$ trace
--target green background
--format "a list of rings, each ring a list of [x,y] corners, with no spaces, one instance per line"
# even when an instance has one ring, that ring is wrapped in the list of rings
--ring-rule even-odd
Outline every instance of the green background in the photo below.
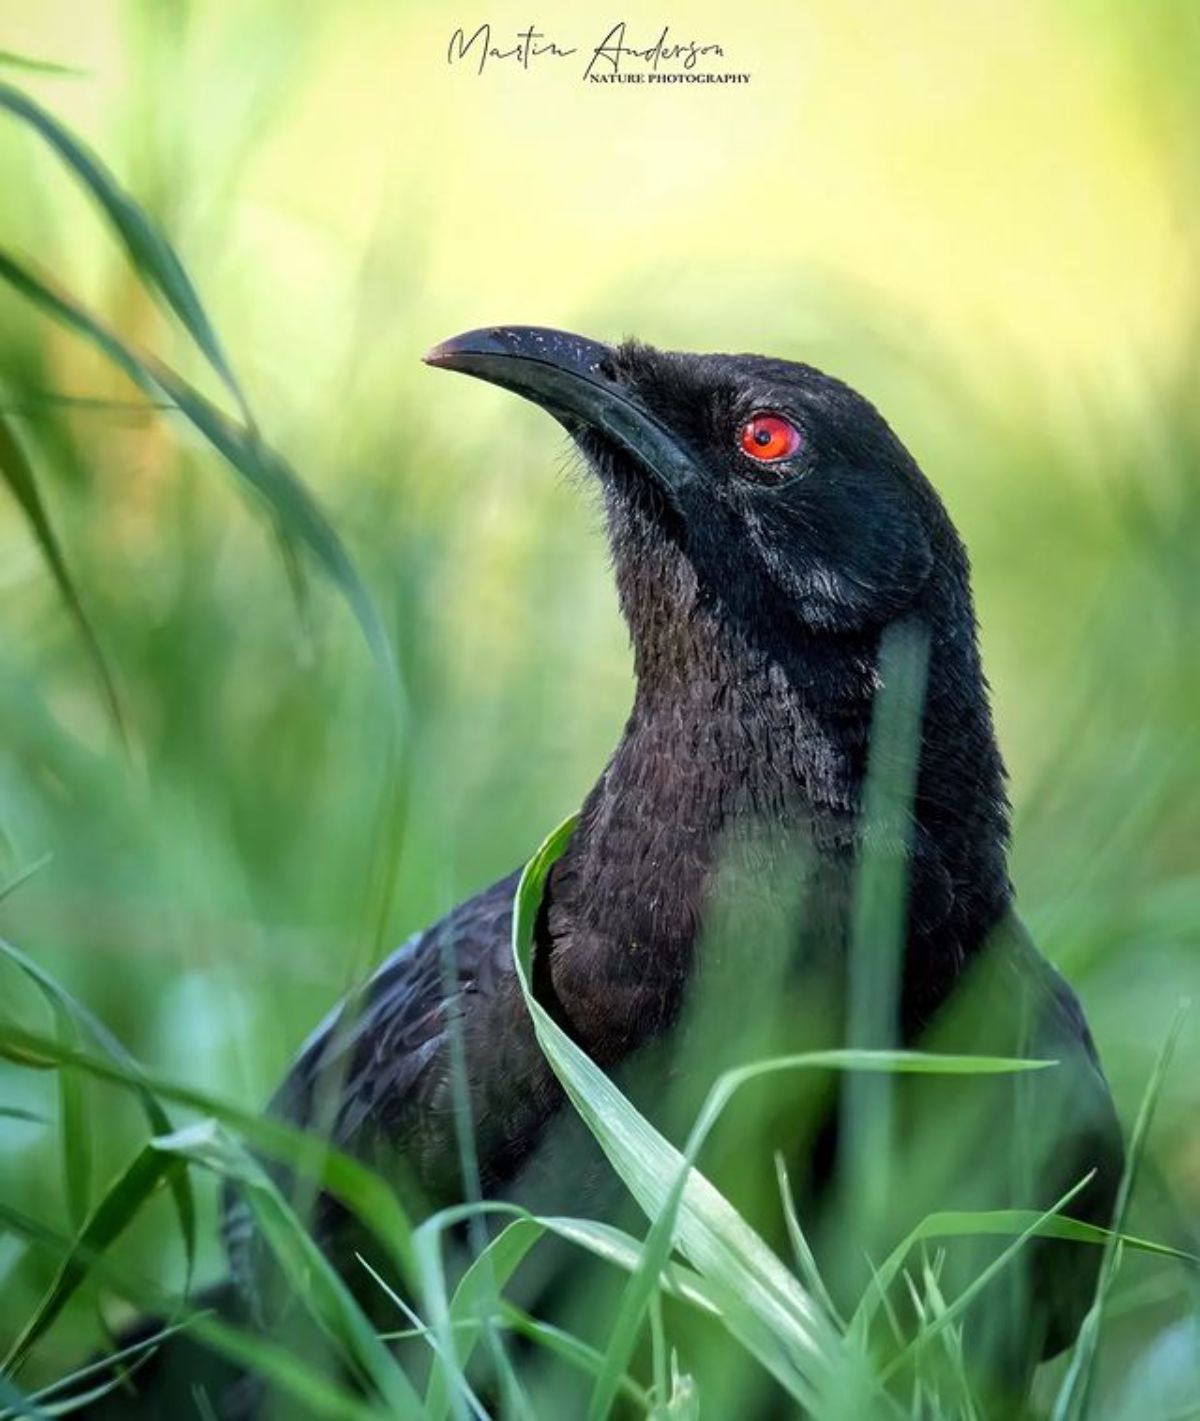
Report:
[[[77,67],[63,76],[3,69],[94,147],[180,251],[268,438],[316,493],[375,596],[401,669],[401,717],[351,616],[317,571],[296,598],[268,520],[196,433],[8,289],[0,291],[0,398],[26,450],[121,703],[129,744],[116,732],[95,668],[15,501],[0,493],[0,884],[42,864],[0,907],[0,931],[78,994],[152,1068],[252,1108],[264,1100],[306,1031],[379,951],[524,859],[598,774],[630,702],[630,658],[607,571],[596,503],[553,424],[517,400],[423,368],[421,351],[456,330],[507,319],[694,349],[756,350],[807,360],[847,379],[878,403],[942,493],[971,550],[985,653],[1016,814],[1013,866],[1022,912],[1045,951],[1080,990],[1124,1116],[1131,1118],[1177,1003],[1200,987],[1200,667],[1197,657],[1200,14],[1188,0],[917,3],[690,3],[663,14],[677,36],[719,41],[747,87],[591,88],[570,61],[475,73],[444,62],[450,29],[487,18],[501,39],[534,21],[563,43],[597,43],[613,18],[593,4],[555,4],[539,16],[504,0],[477,14],[410,0],[148,3],[0,0],[0,50]],[[0,113],[0,243],[33,259],[138,347],[155,350],[221,402],[206,363],[140,284],[94,207],[29,128]],[[1187,1023],[1153,1130],[1140,1222],[1187,1248],[1200,1202],[1200,1025]],[[1134,1298],[1110,1323],[1100,1372],[1114,1408],[1148,1365],[1171,1386],[1196,1358],[1180,1269],[1133,1260],[1121,1276]],[[0,1118],[4,1197],[65,1228],[56,1129]],[[127,1100],[88,1089],[95,1180],[103,1183],[130,1154],[142,1124]],[[48,1280],[50,1263],[0,1236],[0,1341],[16,1331]],[[165,1205],[121,1244],[121,1259],[178,1280]],[[54,1374],[95,1341],[88,1308],[79,1306],[42,1347],[38,1373]],[[5,1068],[0,1104],[55,1115],[53,1080]],[[391,731],[400,723],[403,794],[396,845],[385,834]],[[42,1003],[14,972],[0,986],[4,1014],[40,1026]]]

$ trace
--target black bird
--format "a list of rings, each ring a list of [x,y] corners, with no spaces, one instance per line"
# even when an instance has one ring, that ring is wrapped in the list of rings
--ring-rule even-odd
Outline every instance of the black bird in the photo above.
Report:
[[[1043,1131],[1024,1207],[1045,1207],[1090,1171],[1096,1171],[1070,1212],[1106,1225],[1122,1167],[1121,1133],[1083,1014],[1072,991],[1036,951],[1016,921],[1007,864],[1009,807],[978,649],[966,553],[936,492],[878,411],[845,384],[808,366],[768,357],[667,353],[633,341],[613,347],[543,328],[496,327],[449,339],[425,357],[432,367],[470,374],[532,399],[565,426],[601,490],[617,586],[633,647],[637,694],[620,742],[585,802],[571,843],[551,874],[538,928],[536,993],[560,1023],[605,1070],[626,1072],[651,1102],[677,1074],[669,1050],[687,1016],[726,849],[744,830],[743,888],[803,881],[782,969],[786,983],[770,1043],[791,1052],[838,1039],[858,869],[864,857],[864,785],[885,641],[901,633],[926,652],[915,784],[902,847],[908,874],[895,1026],[909,1044],[943,1028],[956,987],[974,982],[976,1010],[939,1039],[972,1051],[995,1047],[1059,1061],[1057,1069],[1027,1076],[1026,1117]],[[447,962],[454,964],[453,1009],[461,1024],[467,1089],[484,1194],[544,1200],[578,1211],[580,1176],[552,1146],[571,1109],[535,1041],[509,955],[514,873],[464,903],[389,958],[346,1014],[335,1013],[303,1048],[272,1108],[299,1125],[319,1122],[338,1146],[388,1170],[419,1208],[440,1207],[463,1199],[448,1032]],[[1033,1252],[1023,1334],[1035,1358],[1069,1343],[1089,1302],[1100,1250],[1041,1242]],[[237,1199],[228,1206],[227,1237],[233,1274],[245,1296],[259,1288],[259,1250]],[[956,1127],[976,1147],[1012,1153],[1015,1135],[1000,1144],[998,1116],[964,1096]],[[337,1255],[345,1219],[327,1202],[317,1212],[322,1238]],[[766,971],[751,940],[727,981]]]

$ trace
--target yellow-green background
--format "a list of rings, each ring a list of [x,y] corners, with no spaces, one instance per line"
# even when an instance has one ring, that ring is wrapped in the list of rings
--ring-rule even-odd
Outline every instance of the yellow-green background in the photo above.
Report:
[[[1196,548],[1200,536],[1197,240],[1200,203],[1200,11],[1188,0],[912,0],[680,3],[630,19],[633,34],[719,41],[749,86],[599,87],[580,83],[578,59],[476,74],[444,62],[450,30],[490,20],[498,39],[534,23],[565,44],[595,44],[619,15],[591,2],[456,7],[406,0],[0,1],[0,49],[79,67],[71,78],[4,70],[85,137],[167,229],[197,283],[267,434],[312,486],[363,568],[393,633],[407,688],[409,793],[389,940],[511,867],[579,800],[618,734],[630,693],[629,664],[594,505],[546,417],[496,391],[426,370],[420,352],[458,329],[509,319],[693,348],[759,350],[812,361],[850,380],[880,405],[942,492],[971,549],[986,658],[1016,807],[1015,871],[1024,916],[1084,997],[1123,1109],[1130,1116],[1177,1001],[1200,987]],[[316,573],[304,629],[267,525],[212,454],[75,340],[0,291],[0,379],[117,683],[132,732],[129,758],[112,732],[92,670],[15,505],[0,496],[0,881],[51,857],[0,909],[0,932],[54,970],[154,1067],[250,1105],[263,1099],[301,1038],[373,947],[369,886],[387,711],[355,625]],[[36,137],[0,117],[0,242],[34,257],[126,334],[205,382],[203,365],[138,285],[95,211]],[[1188,1221],[1200,1203],[1200,1028],[1190,1025],[1153,1136],[1153,1173]],[[61,1224],[54,1130],[0,1120],[4,1189]],[[16,1330],[50,1266],[0,1237],[0,1330]],[[98,1180],[129,1154],[138,1126],[125,1104],[92,1094]],[[1111,1381],[1173,1318],[1170,1302],[1134,1314]],[[127,1258],[170,1273],[167,1216],[130,1236]],[[12,1070],[0,1081],[0,1102],[54,1112],[50,1083]],[[44,1353],[44,1370],[66,1363],[89,1335],[83,1311]],[[38,1001],[5,977],[3,1010],[35,1021]],[[62,394],[116,404],[64,406]]]

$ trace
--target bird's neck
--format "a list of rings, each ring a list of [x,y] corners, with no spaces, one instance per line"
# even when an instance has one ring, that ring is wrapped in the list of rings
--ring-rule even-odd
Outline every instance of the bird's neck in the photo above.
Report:
[[[736,821],[754,819],[766,826],[818,827],[836,840],[849,833],[857,812],[877,680],[877,637],[803,637],[795,627],[780,645],[751,641],[727,610],[702,594],[690,559],[663,537],[657,521],[645,529],[634,514],[622,507],[623,525],[613,530],[618,591],[632,640],[637,689],[633,708],[613,758],[589,799],[579,837],[596,868],[623,855],[612,834],[641,823],[646,835],[679,836],[709,848]]]
[[[810,946],[836,957],[845,943],[860,851],[861,805],[879,671],[879,636],[797,635],[784,649],[753,644],[697,594],[685,559],[675,568],[654,570],[648,588],[618,579],[634,642],[639,687],[620,743],[584,806],[576,836],[555,876],[552,934],[564,947],[557,979],[563,997],[615,1001],[614,984],[624,980],[632,993],[644,988],[669,1016],[690,969],[697,933],[713,894],[723,853],[743,830],[755,837],[760,862],[785,853],[807,861],[804,912]],[[931,1000],[914,1008],[923,1015],[1005,909],[1008,897],[1003,777],[972,635],[961,641],[933,640],[910,862],[909,950],[931,957],[912,974]]]
[[[605,893],[587,895],[595,926],[620,927],[640,940],[666,944],[691,935],[721,849],[740,827],[782,844],[801,836],[830,859],[853,856],[871,718],[874,664],[868,648],[813,655],[805,668],[810,680],[801,686],[767,655],[739,641],[717,618],[697,609],[684,627],[670,628],[663,656],[641,644],[639,682],[632,710],[613,756],[585,803],[574,852],[581,873],[592,883],[608,883]]]

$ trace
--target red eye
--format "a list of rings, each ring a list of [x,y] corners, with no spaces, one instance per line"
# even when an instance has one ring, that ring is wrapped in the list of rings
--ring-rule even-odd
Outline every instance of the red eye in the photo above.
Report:
[[[769,462],[786,458],[796,453],[802,442],[800,432],[786,419],[776,414],[760,413],[755,415],[743,426],[740,436],[741,449],[747,455],[759,462]]]

